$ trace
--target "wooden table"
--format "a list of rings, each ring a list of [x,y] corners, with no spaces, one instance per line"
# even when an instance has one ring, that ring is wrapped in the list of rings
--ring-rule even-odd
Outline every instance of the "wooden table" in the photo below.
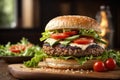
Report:
[[[2,60],[0,60],[0,80],[17,80],[19,79],[15,79],[8,71],[8,64],[6,63]]]
[[[118,71],[111,71],[107,73],[107,72],[103,72],[104,73],[90,72],[90,74],[85,75],[86,74],[86,71],[85,74],[79,74],[79,76],[81,76],[85,78],[84,80],[88,80],[89,79],[91,80],[92,79],[92,80],[96,80],[97,79],[97,80],[109,80],[106,78],[106,79],[104,78],[105,79],[99,78],[99,77],[104,75],[105,78],[107,76],[117,77],[118,78],[119,74],[120,74],[120,69],[118,69]],[[0,60],[0,80],[20,80],[20,79],[17,79],[10,74],[8,70],[8,65],[11,66],[7,63],[4,62],[3,60]],[[51,77],[52,76],[53,79],[56,79],[55,76],[53,77],[53,75],[52,74],[51,75],[49,75],[48,74],[46,75],[46,74],[43,75],[43,73],[48,73],[44,71],[43,73],[41,72],[37,73],[36,70],[38,71],[38,69],[35,70],[34,69],[28,69],[31,70],[31,73],[27,72],[25,70],[22,72],[21,71],[18,71],[19,73],[23,73],[24,75],[32,75],[28,77],[33,77],[33,76],[37,76],[38,77],[41,76],[41,78],[40,79],[38,79],[39,80],[41,79],[41,80],[49,80],[49,78],[46,79],[42,79],[43,76],[44,76],[44,78],[45,78],[45,75],[46,77]],[[62,74],[64,74],[64,77],[67,76],[68,79],[67,80],[69,79],[69,80],[71,80],[71,78],[69,78],[71,74],[71,76],[73,76],[72,73],[68,73],[66,74],[66,73],[60,73],[63,76]],[[120,80],[120,78],[118,79],[113,78],[113,80]],[[12,67],[12,69],[16,69],[16,70],[19,70],[16,68]],[[92,78],[93,76],[95,77],[96,75],[98,78]],[[117,74],[116,76],[113,76],[113,72],[114,74]],[[75,73],[76,74],[76,77],[79,77],[77,76],[77,73]],[[89,77],[89,78],[86,78],[85,76]],[[32,72],[32,70],[34,70],[34,72]],[[25,74],[25,73],[29,73],[29,74]],[[37,80],[37,79],[34,79],[34,80]],[[63,79],[60,79],[60,80],[63,80]],[[78,78],[77,80],[79,80]],[[22,69],[19,69],[22,70]],[[60,75],[57,75],[60,76]],[[31,78],[29,79],[30,80]],[[24,73],[24,72],[26,72]],[[34,73],[36,73],[34,74]],[[69,77],[68,76],[69,75]],[[14,65],[14,64],[13,64]],[[18,64],[17,64],[18,65]],[[21,65],[21,64],[20,64]],[[52,73],[52,72],[51,72]],[[18,74],[18,73],[17,73]],[[26,79],[25,79],[26,80]],[[58,79],[57,79],[58,80]],[[111,79],[110,79],[111,80]]]

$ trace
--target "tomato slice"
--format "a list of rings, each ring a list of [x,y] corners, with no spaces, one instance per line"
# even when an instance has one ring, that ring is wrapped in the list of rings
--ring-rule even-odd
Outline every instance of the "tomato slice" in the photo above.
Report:
[[[55,34],[51,34],[51,38],[56,39],[64,39],[70,36],[63,33],[57,33]]]
[[[19,52],[25,50],[25,46],[23,45],[13,45],[10,47],[10,51],[16,53],[21,53]]]
[[[77,31],[71,31],[69,32],[64,32],[64,34],[69,35],[73,35],[77,34]]]
[[[88,44],[94,42],[94,39],[92,38],[83,37],[78,39],[77,39],[73,41],[74,43],[81,44]]]

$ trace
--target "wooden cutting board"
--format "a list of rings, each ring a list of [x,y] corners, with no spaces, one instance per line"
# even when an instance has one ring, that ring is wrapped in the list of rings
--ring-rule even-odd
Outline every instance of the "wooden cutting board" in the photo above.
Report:
[[[38,79],[40,80],[47,79],[52,80],[50,79],[55,79],[59,80],[64,79],[66,80],[67,79],[73,80],[78,79],[76,80],[81,79],[100,79],[98,80],[102,79],[100,80],[107,79],[120,80],[120,68],[116,68],[114,71],[100,72],[95,72],[91,70],[78,70],[80,71],[76,70],[77,71],[69,70],[61,70],[57,69],[45,68],[28,68],[26,67],[22,64],[10,64],[12,65],[8,65],[8,69],[11,74],[16,78],[21,79],[26,79],[24,80],[29,79],[34,79],[34,80]]]

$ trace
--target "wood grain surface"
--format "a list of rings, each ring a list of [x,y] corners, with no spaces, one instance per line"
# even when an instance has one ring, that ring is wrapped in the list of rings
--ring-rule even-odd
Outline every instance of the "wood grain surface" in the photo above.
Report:
[[[75,80],[83,79],[81,80],[85,79],[88,80],[86,79],[104,80],[102,79],[106,80],[104,79],[109,80],[120,80],[120,68],[116,68],[116,69],[112,71],[102,72],[95,72],[91,70],[74,70],[76,71],[72,70],[67,70],[69,69],[65,70],[56,69],[46,68],[28,68],[26,67],[22,64],[10,64],[12,65],[8,65],[8,69],[11,74],[16,78],[23,79],[41,79],[39,80],[48,79],[53,79],[62,80],[60,79],[64,80],[62,79],[68,80],[66,79]]]
[[[17,79],[11,75],[8,71],[8,64],[4,62],[4,61],[0,59],[0,80],[19,80]]]

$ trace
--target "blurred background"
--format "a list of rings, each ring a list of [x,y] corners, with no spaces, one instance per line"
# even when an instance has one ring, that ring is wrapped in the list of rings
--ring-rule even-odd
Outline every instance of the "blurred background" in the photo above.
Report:
[[[28,40],[35,44],[39,44],[39,45],[43,44],[39,41],[39,39],[41,36],[41,34],[44,30],[45,26],[48,22],[48,21],[57,16],[66,15],[82,15],[91,17],[97,20],[100,24],[102,31],[102,35],[106,41],[108,41],[110,48],[119,49],[120,47],[120,36],[119,38],[120,32],[120,3],[115,0],[0,0],[0,44],[5,44],[9,41],[13,43],[15,43],[19,41],[22,37],[24,37],[28,38]]]

